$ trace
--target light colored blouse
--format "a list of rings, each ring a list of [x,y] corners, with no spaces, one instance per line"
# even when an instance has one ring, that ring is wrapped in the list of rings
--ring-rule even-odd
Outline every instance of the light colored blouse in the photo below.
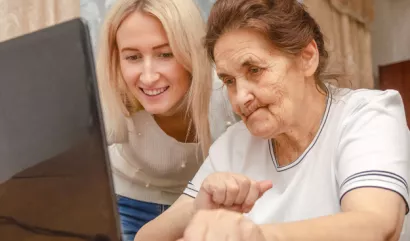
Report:
[[[127,123],[129,134],[128,142],[109,145],[109,151],[113,176],[114,186],[116,194],[137,200],[154,203],[170,205],[181,195],[189,180],[191,180],[203,162],[200,146],[196,143],[182,143],[167,135],[157,124],[152,115],[145,111],[140,111],[127,119]],[[218,87],[213,91],[210,106],[210,113],[209,117],[211,130],[212,139],[215,140],[225,131],[227,127],[236,122],[226,95],[222,88]]]

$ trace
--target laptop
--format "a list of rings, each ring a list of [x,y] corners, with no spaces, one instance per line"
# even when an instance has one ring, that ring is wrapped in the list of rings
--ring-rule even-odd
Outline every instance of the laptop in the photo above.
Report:
[[[34,241],[83,240],[120,241],[120,227],[108,156],[95,72],[91,42],[87,25],[82,19],[78,18],[0,43],[0,241]]]

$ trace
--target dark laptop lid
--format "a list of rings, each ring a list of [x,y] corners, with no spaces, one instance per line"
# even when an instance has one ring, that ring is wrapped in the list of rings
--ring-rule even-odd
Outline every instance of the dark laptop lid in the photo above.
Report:
[[[99,240],[120,240],[119,227],[113,190],[99,102],[90,40],[87,25],[79,18],[1,43],[0,44],[0,241],[35,240]]]

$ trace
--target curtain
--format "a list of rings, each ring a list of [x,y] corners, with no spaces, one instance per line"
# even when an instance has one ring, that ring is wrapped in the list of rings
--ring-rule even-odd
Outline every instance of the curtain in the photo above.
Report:
[[[326,38],[326,42],[330,57],[329,65],[327,71],[332,72],[343,73],[347,77],[338,82],[339,86],[344,87],[349,87],[354,89],[361,88],[374,88],[374,82],[372,72],[371,37],[371,33],[369,27],[373,20],[373,0],[304,0],[303,2],[312,16],[314,17],[319,24]]]
[[[87,21],[90,29],[90,34],[92,39],[94,50],[98,43],[98,39],[100,30],[104,17],[108,10],[116,0],[80,0],[80,12],[81,16]],[[195,0],[203,15],[204,19],[206,19],[213,4],[216,0]]]
[[[66,21],[79,16],[80,15],[79,0],[0,0],[0,41],[6,40],[53,25],[62,22]]]

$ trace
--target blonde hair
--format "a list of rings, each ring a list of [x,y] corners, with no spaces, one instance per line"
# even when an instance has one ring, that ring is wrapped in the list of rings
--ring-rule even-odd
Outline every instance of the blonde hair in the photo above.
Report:
[[[142,110],[142,106],[127,88],[119,67],[119,54],[116,39],[118,29],[125,18],[135,11],[141,11],[152,14],[159,19],[163,26],[168,38],[170,46],[176,59],[192,75],[192,81],[187,96],[188,107],[187,111],[190,115],[196,131],[196,139],[199,143],[204,157],[206,157],[211,143],[211,137],[208,116],[210,98],[212,87],[211,63],[202,44],[202,40],[205,35],[205,24],[198,9],[193,0],[117,0],[107,15],[101,31],[97,60],[97,76],[108,143],[119,143],[128,141],[127,118],[137,111]]]

